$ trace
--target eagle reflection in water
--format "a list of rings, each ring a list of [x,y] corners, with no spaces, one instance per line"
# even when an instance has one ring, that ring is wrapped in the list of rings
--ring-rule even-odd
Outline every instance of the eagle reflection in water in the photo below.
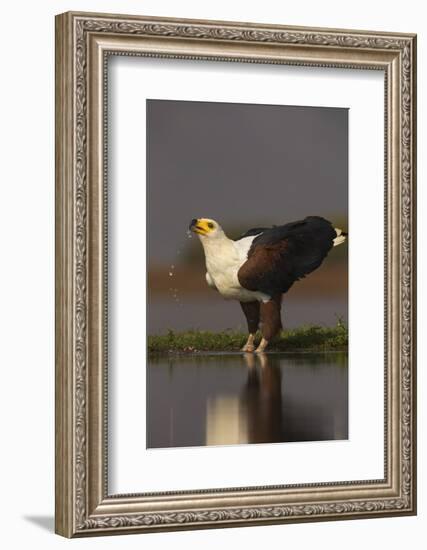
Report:
[[[289,396],[284,397],[282,387],[282,372],[278,361],[275,361],[274,355],[260,354],[256,356],[247,352],[243,357],[247,370],[247,379],[239,395],[216,396],[209,399],[207,403],[206,426],[206,445],[219,445],[251,443],[267,443],[293,441],[315,441],[347,438],[347,429],[320,406],[303,404]]]
[[[206,445],[219,445],[224,444],[277,442],[282,440],[282,421],[281,416],[282,406],[281,383],[281,371],[277,365],[269,365],[269,360],[266,354],[261,354],[257,357],[249,353],[245,353],[243,357],[247,367],[247,378],[240,394],[232,396],[218,396],[208,399],[206,421]],[[260,369],[256,368],[258,361]]]
[[[163,358],[153,358],[148,373],[148,402],[147,447],[152,448],[272,443],[281,442],[314,441],[348,439],[348,386],[347,355],[343,353],[318,353],[300,354],[284,353],[232,354],[212,354]]]

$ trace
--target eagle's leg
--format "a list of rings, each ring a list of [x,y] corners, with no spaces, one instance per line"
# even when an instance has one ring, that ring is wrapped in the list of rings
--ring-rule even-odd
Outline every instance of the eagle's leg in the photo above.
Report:
[[[281,296],[277,296],[266,302],[261,302],[260,307],[261,325],[262,339],[255,353],[260,353],[264,352],[272,338],[278,334],[282,327],[281,318]]]
[[[254,342],[256,333],[258,329],[260,318],[260,304],[257,300],[253,302],[239,302],[245,315],[247,322],[248,330],[249,334],[248,339],[245,345],[243,346],[242,351],[249,352],[253,352],[255,348]]]

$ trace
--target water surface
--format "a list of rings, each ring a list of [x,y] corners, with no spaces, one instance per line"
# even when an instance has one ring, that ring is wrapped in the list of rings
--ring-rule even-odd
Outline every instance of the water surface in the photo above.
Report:
[[[165,355],[150,357],[147,372],[147,447],[152,448],[260,443],[335,440],[348,439],[348,374],[346,353],[327,352],[323,353],[271,353],[260,355],[236,353],[222,354]]]

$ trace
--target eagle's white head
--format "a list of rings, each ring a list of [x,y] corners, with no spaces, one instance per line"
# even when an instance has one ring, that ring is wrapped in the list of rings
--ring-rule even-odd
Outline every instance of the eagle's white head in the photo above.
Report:
[[[198,234],[202,241],[205,239],[219,239],[224,238],[225,234],[219,223],[212,219],[204,218],[200,218],[192,220],[189,226],[190,231]]]

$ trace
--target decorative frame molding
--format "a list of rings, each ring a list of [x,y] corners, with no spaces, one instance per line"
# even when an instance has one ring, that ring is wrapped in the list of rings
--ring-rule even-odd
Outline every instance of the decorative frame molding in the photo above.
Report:
[[[241,23],[185,20],[69,12],[56,17],[56,457],[56,532],[67,537],[138,532],[416,514],[415,292],[415,210],[416,36],[410,34],[287,27]],[[306,66],[380,69],[385,72],[386,254],[386,366],[385,479],[359,482],[308,484],[293,486],[246,488],[125,495],[108,495],[106,473],[106,340],[105,251],[106,60],[108,55],[130,55],[256,63],[295,64]]]

